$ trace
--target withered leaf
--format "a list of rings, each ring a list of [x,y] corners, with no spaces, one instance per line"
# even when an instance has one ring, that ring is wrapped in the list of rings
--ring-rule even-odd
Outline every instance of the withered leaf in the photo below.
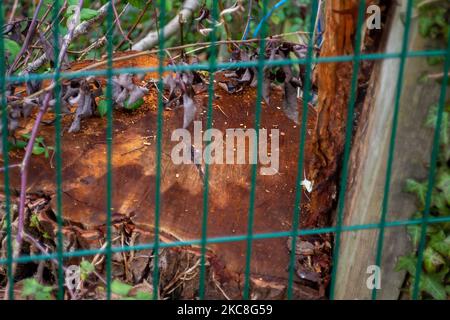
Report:
[[[183,121],[183,128],[187,128],[193,120],[195,116],[196,110],[196,106],[194,101],[187,93],[183,93],[183,106],[184,110]]]
[[[284,89],[283,110],[287,117],[293,121],[298,124],[299,120],[298,121],[299,116],[297,108],[297,88],[289,82],[285,82],[284,85]]]

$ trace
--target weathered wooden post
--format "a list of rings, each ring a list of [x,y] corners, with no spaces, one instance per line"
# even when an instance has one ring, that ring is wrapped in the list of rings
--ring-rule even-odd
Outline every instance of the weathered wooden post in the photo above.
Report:
[[[344,225],[355,225],[380,222],[389,145],[391,133],[396,88],[400,59],[379,60],[375,66],[367,93],[366,98],[352,147],[349,169],[349,175],[344,216]],[[423,125],[430,106],[438,101],[440,85],[434,82],[421,83],[419,79],[425,71],[432,71],[424,58],[410,58],[406,61],[402,93],[399,108],[396,147],[393,161],[387,217],[387,221],[410,219],[416,209],[414,197],[404,192],[405,180],[409,178],[424,179],[427,175],[426,165],[429,161],[433,131]],[[341,237],[341,244],[335,296],[338,299],[371,299],[372,290],[366,286],[368,266],[375,264],[379,229],[359,231],[344,232]],[[410,242],[404,227],[386,228],[381,266],[381,288],[376,296],[380,299],[398,299],[405,273],[393,271],[398,257],[410,251]],[[392,7],[389,23],[384,27],[390,29],[383,32],[385,39],[384,52],[397,53],[401,51],[402,40],[404,32],[404,23],[401,17],[405,11],[406,1],[402,1]],[[430,48],[430,42],[419,35],[417,21],[413,18],[410,31],[409,50],[424,50]]]

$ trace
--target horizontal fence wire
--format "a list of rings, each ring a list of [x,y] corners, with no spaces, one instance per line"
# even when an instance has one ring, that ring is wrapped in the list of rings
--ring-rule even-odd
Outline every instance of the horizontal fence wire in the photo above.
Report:
[[[418,298],[427,226],[431,224],[450,222],[450,217],[430,217],[431,194],[434,183],[437,157],[439,149],[439,134],[442,123],[450,62],[450,46],[446,50],[408,51],[408,41],[410,32],[413,1],[408,0],[407,5],[401,52],[361,54],[362,31],[366,4],[365,0],[359,2],[355,51],[354,55],[323,57],[314,57],[314,36],[309,39],[306,59],[265,60],[267,22],[262,23],[258,33],[260,37],[257,42],[259,53],[257,61],[237,62],[218,62],[217,38],[215,22],[218,16],[218,1],[212,1],[212,16],[208,62],[189,65],[164,65],[166,53],[164,28],[166,18],[166,0],[159,0],[159,31],[158,49],[145,52],[157,54],[159,62],[157,67],[137,68],[113,68],[113,62],[131,58],[113,58],[113,40],[114,20],[113,3],[109,1],[106,18],[107,30],[107,61],[97,63],[83,70],[72,72],[61,72],[58,63],[54,66],[55,72],[43,74],[6,75],[5,64],[0,64],[0,83],[2,118],[2,138],[5,198],[4,202],[7,239],[6,244],[6,258],[0,259],[0,265],[6,265],[8,284],[14,283],[14,264],[56,259],[58,263],[58,299],[64,299],[64,273],[63,260],[71,258],[104,254],[106,258],[106,298],[111,300],[112,266],[112,254],[141,250],[153,250],[153,299],[159,299],[159,251],[164,248],[200,246],[201,251],[199,286],[199,297],[204,300],[206,292],[206,245],[235,242],[246,242],[246,252],[243,294],[244,299],[251,298],[250,274],[253,241],[258,240],[290,237],[292,248],[289,258],[287,286],[287,298],[292,299],[295,267],[295,249],[299,236],[316,235],[330,233],[335,234],[330,291],[330,299],[334,298],[339,259],[340,237],[342,233],[366,230],[379,230],[376,255],[376,266],[381,264],[385,228],[421,225],[421,232],[413,295],[413,300]],[[201,237],[193,240],[165,242],[160,242],[161,186],[161,163],[164,101],[162,93],[164,88],[162,76],[164,72],[197,71],[202,70],[209,71],[207,114],[206,123],[208,129],[212,128],[212,109],[214,94],[214,71],[241,68],[256,68],[258,78],[255,111],[256,139],[258,143],[263,91],[264,68],[297,64],[306,65],[306,74],[298,155],[298,169],[292,226],[292,230],[263,233],[254,233],[253,227],[257,178],[257,165],[252,163],[247,234],[216,237],[207,237],[209,178],[209,165],[205,165]],[[7,83],[18,83],[33,80],[54,80],[55,85],[44,90],[53,90],[56,97],[60,96],[62,79],[82,78],[89,76],[102,76],[107,78],[106,93],[108,106],[106,135],[107,149],[106,227],[106,246],[101,249],[78,250],[67,252],[63,251],[62,171],[61,124],[61,102],[57,98],[55,106],[56,113],[55,122],[56,190],[57,248],[55,253],[40,254],[25,256],[14,256],[13,249],[10,181],[9,176],[7,99],[5,95]],[[112,193],[113,117],[112,86],[113,76],[126,73],[141,74],[157,71],[158,98],[156,144],[156,175],[154,221],[154,242],[128,246],[112,246]],[[312,229],[300,229],[302,190],[301,184],[304,161],[308,102],[311,98],[311,82],[312,64],[350,62],[353,66],[349,101],[348,105],[343,165],[339,189],[337,221],[336,226]],[[343,221],[349,162],[358,79],[359,65],[362,60],[381,60],[398,58],[400,64],[397,83],[382,208],[379,222],[357,225],[344,225]],[[387,221],[387,214],[399,108],[402,91],[405,62],[409,58],[441,57],[445,57],[444,76],[440,95],[437,120],[432,149],[424,215],[421,219]],[[308,27],[310,35],[314,35],[316,18],[318,13],[318,0],[312,0],[310,20]],[[59,55],[59,26],[56,22],[53,29],[53,46],[55,58]],[[268,12],[268,0],[263,0],[260,12],[260,19],[266,19]],[[57,20],[60,4],[55,0],[52,11],[53,19]],[[5,59],[4,38],[0,38],[0,59]],[[0,25],[4,25],[4,4],[0,2]],[[9,299],[14,299],[14,286],[10,285],[7,289]],[[376,289],[372,293],[372,299],[376,299]]]
[[[105,62],[99,62],[95,68],[84,71],[60,72],[60,79],[69,79],[86,77],[91,76],[107,76],[107,70],[102,70],[94,69],[106,64]],[[199,64],[181,65],[168,65],[163,67],[163,72],[201,71],[210,71],[212,66],[208,63],[197,63]],[[24,82],[32,80],[39,80],[54,79],[54,73],[47,73],[45,74],[11,75],[5,77],[6,83]],[[246,61],[244,62],[221,62],[216,64],[216,69],[226,70],[240,68],[255,68],[259,65],[257,61]],[[352,62],[355,55],[342,55],[340,56],[314,57],[310,60],[312,64],[339,62]],[[141,74],[153,72],[158,72],[159,67],[148,67],[144,68],[140,67],[136,68],[131,67],[127,68],[114,68],[111,75],[117,75],[129,73],[134,74]],[[291,58],[289,59],[265,60],[264,65],[267,67],[273,67],[299,64],[304,65],[308,64],[306,59]],[[413,58],[441,57],[447,54],[446,50],[417,50],[408,52],[407,58]],[[395,53],[381,53],[361,54],[359,59],[368,61],[375,60],[397,59],[402,57],[402,52]],[[123,58],[115,58],[113,62],[126,60]],[[128,59],[134,57],[130,55],[125,58]]]
[[[208,237],[206,243],[209,244],[217,244],[243,241],[247,240],[247,234],[239,235],[216,237]],[[23,256],[12,259],[13,262],[24,263],[35,261],[49,260],[57,258],[57,254],[36,254],[38,255]],[[127,252],[137,250],[151,250],[155,248],[155,243],[147,243],[130,246],[120,246],[111,248],[113,253]],[[84,250],[76,250],[62,253],[64,258],[86,256],[90,256],[98,254],[103,254],[107,251],[104,249],[88,249]],[[192,246],[197,246],[201,244],[201,239],[193,239],[192,240],[165,242],[159,244],[160,248],[168,248]],[[311,229],[299,229],[297,232],[298,236],[319,235],[329,233],[335,233],[338,227],[330,227]],[[341,227],[342,232],[350,232],[380,229],[380,223],[350,225]],[[291,231],[278,231],[280,232],[260,233],[255,233],[252,237],[253,240],[262,240],[274,238],[283,238],[291,236]],[[401,227],[424,224],[425,220],[421,219],[402,220],[386,222],[385,227],[391,228],[396,227]],[[427,224],[437,224],[450,222],[450,217],[434,217],[427,220]],[[0,259],[0,264],[7,264],[8,259]]]

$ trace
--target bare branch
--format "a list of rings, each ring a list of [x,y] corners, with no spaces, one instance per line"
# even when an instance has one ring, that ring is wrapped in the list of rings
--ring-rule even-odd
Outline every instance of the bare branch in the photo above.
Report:
[[[51,91],[48,91],[45,95],[43,101],[42,106],[39,110],[34,124],[25,150],[25,154],[21,166],[21,182],[19,203],[18,222],[18,228],[16,242],[15,252],[12,254],[15,259],[20,253],[23,240],[24,219],[27,185],[28,169],[33,150],[34,145],[40,123],[49,106],[51,95]],[[79,26],[80,16],[81,9],[83,5],[83,0],[79,0],[78,6],[74,16],[69,24],[69,30],[64,39],[58,59],[57,68],[60,68],[63,60],[67,52],[68,47],[74,36],[77,25]],[[13,275],[15,272],[16,264],[13,264]],[[53,88],[56,82],[53,79],[52,86]],[[7,288],[12,285],[8,281]]]
[[[109,3],[107,3],[97,10],[98,14],[94,18],[82,22],[74,29],[73,34],[72,40],[77,38],[82,35],[87,33],[91,29],[95,23],[103,20],[106,16]],[[36,70],[46,62],[48,61],[46,55],[44,53],[34,61],[27,65],[24,69],[20,74],[21,75],[31,73]],[[117,0],[113,1],[117,3]]]
[[[182,17],[184,21],[190,19],[193,13],[200,5],[199,0],[186,0],[183,5],[182,10],[168,23],[164,26],[163,33],[164,38],[167,38],[175,34],[180,28],[180,17]],[[159,38],[159,33],[156,31],[151,31],[148,35],[132,46],[132,50],[143,51],[151,48],[158,44]]]

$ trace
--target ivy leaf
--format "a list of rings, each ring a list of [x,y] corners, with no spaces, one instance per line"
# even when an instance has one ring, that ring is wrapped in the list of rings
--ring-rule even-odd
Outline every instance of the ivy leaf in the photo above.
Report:
[[[443,284],[442,283],[441,275],[437,274],[422,274],[420,278],[420,289],[431,295],[434,299],[439,300],[445,300],[447,297],[446,290]]]
[[[5,38],[4,39],[4,45],[5,51],[9,53],[8,58],[8,63],[11,64],[15,61],[14,60],[19,53],[21,48],[19,44],[18,45],[15,41]]]
[[[432,248],[436,251],[442,255],[447,256],[445,257],[450,258],[450,235],[448,236],[445,235],[444,231],[441,230],[440,232],[436,233],[431,236],[429,244],[431,248]]]
[[[129,285],[121,282],[117,280],[114,280],[111,284],[111,288],[112,292],[123,297],[128,295],[128,294],[132,288],[133,287]]]
[[[424,206],[425,204],[425,199],[427,190],[427,186],[426,183],[420,183],[413,179],[407,179],[406,182],[406,192],[412,193],[417,195],[418,198],[421,205]]]
[[[418,225],[409,225],[411,226],[407,226],[407,231],[411,238],[414,248],[417,248],[420,240],[421,234],[421,227]]]
[[[440,143],[445,146],[449,144],[450,137],[449,136],[449,113],[445,111],[444,111],[442,116],[441,129]],[[430,128],[435,128],[436,126],[438,114],[438,107],[434,104],[430,109],[425,122],[426,126]]]
[[[442,171],[437,176],[437,182],[436,187],[441,190],[444,196],[447,200],[447,204],[449,204],[450,206],[450,172]]]
[[[400,256],[395,267],[395,271],[399,271],[406,270],[409,274],[414,275],[416,270],[416,266],[417,260],[415,256],[413,255],[409,255],[405,256]]]
[[[437,252],[430,247],[427,247],[424,251],[424,266],[426,271],[430,273],[435,273],[441,265],[445,264],[445,261],[443,257]]]

